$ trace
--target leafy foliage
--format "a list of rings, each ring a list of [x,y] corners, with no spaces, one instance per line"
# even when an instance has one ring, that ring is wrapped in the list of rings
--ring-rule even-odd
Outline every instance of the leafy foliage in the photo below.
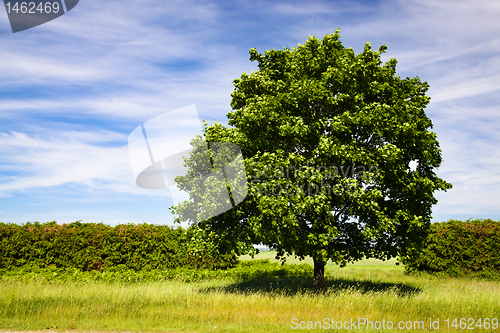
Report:
[[[184,266],[202,269],[202,268],[217,269],[225,269],[236,266],[237,261],[236,252],[227,244],[223,238],[219,235],[212,231],[208,231],[195,227],[191,227],[186,230],[185,239],[185,248],[181,261]]]
[[[112,227],[99,223],[85,223],[77,222],[59,225],[54,221],[46,223],[30,222],[23,225],[0,223],[0,268],[10,268],[28,266],[38,267],[73,268],[83,271],[124,270],[143,271],[184,267],[219,269],[235,266],[237,259],[236,255],[229,250],[225,252],[216,242],[216,235],[210,233],[206,238],[204,232],[194,227],[186,229],[159,225],[142,224],[138,225],[129,224]]]
[[[440,273],[454,276],[463,275],[500,276],[500,223],[489,219],[484,220],[478,219],[476,220],[468,220],[464,222],[456,220],[450,220],[446,222],[432,224],[426,241],[422,250],[413,250],[403,261],[409,272],[425,271],[431,273]]]

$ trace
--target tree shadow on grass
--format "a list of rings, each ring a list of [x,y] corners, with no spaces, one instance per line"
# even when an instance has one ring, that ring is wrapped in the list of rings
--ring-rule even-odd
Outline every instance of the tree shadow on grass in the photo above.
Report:
[[[311,277],[306,278],[258,278],[245,280],[222,287],[213,287],[200,289],[200,292],[208,292],[244,293],[248,294],[257,293],[276,294],[289,296],[307,293],[322,294],[326,294],[350,290],[354,292],[371,293],[391,292],[400,297],[409,297],[421,292],[421,289],[410,285],[399,283],[378,282],[337,278],[326,278],[325,283],[325,288],[322,290],[316,290],[313,285]]]

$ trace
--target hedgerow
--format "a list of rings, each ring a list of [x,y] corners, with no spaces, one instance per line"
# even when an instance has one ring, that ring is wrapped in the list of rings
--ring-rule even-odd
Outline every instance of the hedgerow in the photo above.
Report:
[[[54,221],[46,223],[31,222],[21,225],[9,223],[0,223],[0,269],[11,269],[17,267],[37,267],[41,268],[52,267],[64,269],[74,268],[81,271],[118,271],[123,270],[142,271],[176,269],[181,267],[194,268],[222,269],[235,266],[237,259],[235,252],[220,247],[214,234],[207,234],[193,227],[186,229],[162,225],[138,224],[140,225],[124,224],[113,227],[100,223],[82,223],[78,221],[68,224],[58,224]]]
[[[489,219],[466,220],[465,222],[452,219],[446,222],[432,224],[427,238],[422,249],[412,251],[403,261],[408,272],[424,272],[458,276],[467,275],[471,276],[500,277],[500,222]]]

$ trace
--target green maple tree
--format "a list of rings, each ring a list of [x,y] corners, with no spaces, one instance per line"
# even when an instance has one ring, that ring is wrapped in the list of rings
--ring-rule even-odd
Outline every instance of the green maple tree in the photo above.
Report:
[[[305,44],[291,49],[271,50],[261,54],[254,49],[250,49],[250,60],[258,62],[258,70],[235,79],[228,125],[205,125],[204,135],[207,142],[232,142],[240,147],[244,159],[248,189],[246,199],[231,210],[197,223],[200,227],[220,233],[230,247],[248,250],[250,245],[261,243],[276,250],[278,259],[292,253],[301,258],[311,256],[314,261],[314,285],[319,288],[324,287],[324,265],[330,260],[341,265],[367,257],[385,259],[405,255],[411,249],[419,246],[426,235],[431,221],[431,206],[437,203],[434,191],[451,189],[451,184],[436,176],[436,171],[442,161],[440,148],[430,120],[423,111],[431,99],[426,95],[429,85],[416,77],[403,79],[397,76],[395,58],[382,64],[381,55],[387,49],[385,45],[373,52],[368,42],[360,55],[342,45],[338,31],[321,39],[310,37]],[[196,199],[196,186],[183,186],[180,180],[180,187],[193,194],[192,200],[181,203],[173,209],[179,216],[179,221],[194,221],[209,210]],[[188,178],[193,179],[205,173],[196,167],[196,153],[186,162],[190,169]],[[204,197],[218,195],[208,191]]]

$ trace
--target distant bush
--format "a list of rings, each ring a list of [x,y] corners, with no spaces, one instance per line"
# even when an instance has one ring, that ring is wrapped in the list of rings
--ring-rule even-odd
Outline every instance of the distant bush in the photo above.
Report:
[[[500,223],[490,219],[482,220],[478,219],[465,221],[451,220],[447,222],[435,223],[431,225],[429,234],[422,250],[412,252],[402,261],[406,266],[407,271],[412,272],[422,271],[432,273],[444,274],[453,276],[468,275],[488,277],[500,277]]]
[[[113,227],[98,223],[85,223],[77,222],[59,225],[54,221],[45,223],[29,222],[23,225],[0,223],[0,269],[7,269],[17,267],[37,267],[74,268],[81,271],[104,270],[112,271],[125,270],[143,271],[172,269],[182,267],[218,269],[232,267],[236,264],[237,258],[234,252],[222,250],[215,242],[217,240],[215,235],[206,235],[195,228],[173,228],[169,226],[141,224],[137,225],[126,224]]]

